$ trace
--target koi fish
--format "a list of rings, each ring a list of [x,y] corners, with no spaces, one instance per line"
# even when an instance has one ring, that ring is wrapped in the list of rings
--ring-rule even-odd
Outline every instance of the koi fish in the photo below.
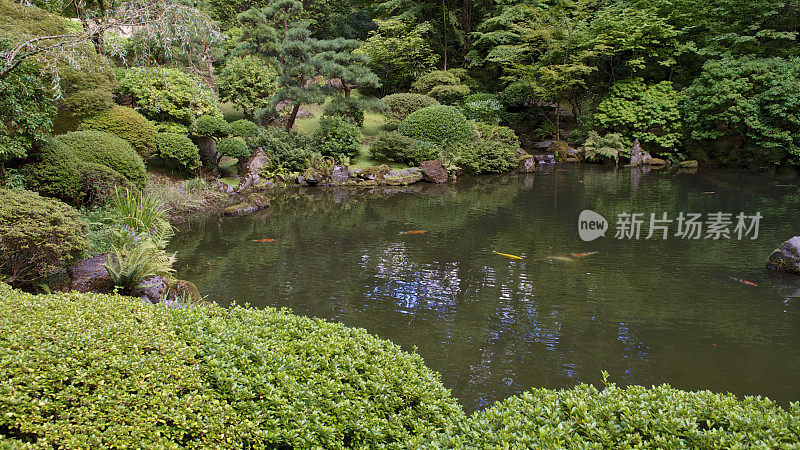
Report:
[[[274,239],[256,239],[252,241],[255,242],[273,242],[276,240]]]
[[[755,283],[747,280],[730,277],[732,279],[741,283],[749,286],[758,287],[758,284]]]
[[[703,194],[716,194],[716,192],[712,191],[707,191],[703,192]]]
[[[427,233],[427,230],[414,230],[410,231],[405,231],[398,233],[401,235],[410,235],[423,234]]]
[[[579,257],[584,257],[594,255],[600,253],[597,251],[591,251],[593,252],[574,253],[571,254],[571,256],[581,258]]]
[[[714,343],[712,343],[712,346],[718,347],[718,345]]]
[[[550,256],[549,259],[557,261],[568,262],[572,262],[576,261],[575,259],[569,256],[565,255],[559,255],[555,256]]]
[[[523,257],[509,254],[497,252],[498,251],[493,251],[492,253],[502,256],[512,259],[520,260],[524,259]]]

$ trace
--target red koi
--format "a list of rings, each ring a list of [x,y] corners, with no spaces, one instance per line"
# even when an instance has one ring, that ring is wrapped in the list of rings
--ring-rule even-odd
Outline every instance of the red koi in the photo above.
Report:
[[[410,231],[405,231],[398,233],[401,235],[410,235],[423,234],[427,233],[427,230],[414,230]]]
[[[758,284],[755,283],[747,280],[731,277],[730,278],[741,283],[749,286],[758,287]]]
[[[274,239],[256,239],[252,241],[255,242],[273,242],[276,240]]]

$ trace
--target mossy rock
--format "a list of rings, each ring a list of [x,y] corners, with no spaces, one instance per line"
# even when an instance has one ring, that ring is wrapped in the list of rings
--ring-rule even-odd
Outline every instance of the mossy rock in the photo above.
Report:
[[[191,305],[195,305],[203,303],[203,298],[200,293],[195,284],[189,281],[183,280],[177,280],[170,288],[168,296],[168,300],[187,304]]]
[[[223,211],[224,216],[235,216],[255,212],[269,207],[270,203],[269,198],[262,194],[256,193],[252,193],[247,197],[246,201],[227,207]]]
[[[391,168],[387,165],[383,164],[385,165],[367,167],[363,169],[358,172],[358,177],[367,180],[373,180],[380,179],[384,178],[387,174],[391,172]]]
[[[385,178],[386,184],[392,186],[405,186],[413,184],[421,181],[423,177],[421,173],[415,173],[415,174],[399,177],[389,177]]]

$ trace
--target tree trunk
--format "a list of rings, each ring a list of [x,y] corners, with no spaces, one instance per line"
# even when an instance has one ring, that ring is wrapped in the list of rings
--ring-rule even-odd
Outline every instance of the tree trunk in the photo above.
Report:
[[[343,80],[342,79],[342,83],[344,90],[344,94],[345,98],[349,98],[351,93],[351,87]]]
[[[286,126],[286,130],[288,131],[292,129],[300,107],[300,103],[296,103],[293,107],[291,114],[287,122]]]

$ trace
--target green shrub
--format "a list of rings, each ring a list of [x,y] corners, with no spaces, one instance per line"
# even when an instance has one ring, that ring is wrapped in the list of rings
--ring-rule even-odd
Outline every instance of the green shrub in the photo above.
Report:
[[[198,117],[205,115],[223,116],[217,106],[217,100],[213,91],[198,78],[180,70],[169,68],[133,68],[124,72],[120,82],[120,90],[122,95],[130,97],[138,111],[152,121],[171,121],[189,125]]]
[[[492,173],[502,173],[514,169],[517,165],[517,155],[520,148],[519,140],[513,130],[507,127],[486,124],[479,122],[475,124],[475,136],[472,140],[455,145],[452,150],[454,162],[472,174]]]
[[[77,293],[34,296],[0,286],[0,372],[7,395],[0,396],[0,437],[13,446],[27,439],[42,447],[338,448],[349,447],[402,447],[416,434],[436,434],[464,413],[419,355],[405,353],[397,346],[358,329],[269,309],[205,307],[173,310],[115,296]]]
[[[444,85],[436,86],[428,92],[430,96],[437,99],[440,103],[450,105],[457,104],[462,101],[467,97],[468,97],[471,91],[469,87],[460,83],[459,85]]]
[[[494,125],[500,124],[500,114],[503,110],[503,106],[500,102],[497,95],[486,93],[479,93],[468,96],[461,105],[461,109],[467,119],[474,120]]]
[[[82,255],[87,245],[86,237],[87,229],[74,209],[58,200],[45,198],[34,192],[19,190],[0,189],[0,267],[0,277],[13,284],[22,285],[58,271],[74,259]],[[0,430],[4,420],[0,418]],[[0,410],[7,410],[3,406]]]
[[[408,93],[399,93],[386,96],[382,99],[389,109],[385,115],[385,120],[387,129],[396,129],[402,121],[412,113],[426,107],[440,105],[437,100],[429,96],[420,94]]]
[[[513,83],[508,86],[498,95],[498,99],[506,110],[513,113],[518,113],[530,109],[537,104],[535,88],[529,84],[519,82]]]
[[[157,133],[174,133],[179,134],[188,135],[189,131],[189,127],[183,124],[178,123],[174,122],[156,122],[154,126]]]
[[[314,134],[313,140],[314,150],[320,153],[324,156],[328,156],[340,159],[344,157],[354,158],[360,153],[362,138],[361,134],[357,127],[338,118],[332,117],[322,117],[319,122],[320,126],[319,130]]]
[[[627,140],[617,133],[612,133],[601,136],[596,131],[590,131],[588,136],[582,147],[584,152],[585,158],[589,161],[611,161],[618,163],[621,156],[630,156],[631,143]]]
[[[132,231],[133,235],[140,237],[145,236],[159,249],[164,249],[174,234],[174,229],[168,220],[163,201],[151,194],[140,190],[122,189],[117,189],[110,204],[114,222],[123,225]]]
[[[228,136],[231,131],[230,124],[221,117],[213,116],[201,116],[195,120],[190,129],[190,135],[197,137],[207,137],[220,138]]]
[[[84,121],[79,125],[78,130],[91,130],[107,132],[125,140],[136,150],[143,159],[147,159],[155,153],[156,147],[156,130],[152,123],[133,109],[115,105],[110,109]]]
[[[185,134],[181,134],[165,132],[159,132],[156,137],[158,156],[166,163],[174,167],[186,170],[193,170],[200,167],[201,164],[198,147]]]
[[[114,93],[119,87],[113,65],[106,56],[98,55],[95,49],[90,45],[86,45],[78,49],[80,62],[76,67],[64,62],[58,63],[59,84],[63,98],[59,103],[59,115],[61,119],[68,119],[77,120],[103,113],[114,106]]]
[[[335,96],[323,107],[323,117],[337,117],[342,118],[360,127],[363,125],[365,114],[361,99],[354,97]]]
[[[121,292],[126,294],[131,293],[134,289],[142,287],[143,281],[148,277],[156,275],[167,275],[173,272],[172,266],[175,260],[174,255],[168,255],[164,250],[159,248],[145,235],[139,235],[135,239],[123,246],[114,248],[112,254],[108,256],[104,266],[107,270],[114,284]]]
[[[259,127],[254,123],[248,120],[244,119],[240,119],[230,123],[230,134],[234,136],[238,136],[243,138],[254,137],[257,135]]]
[[[78,197],[74,203],[83,206],[92,206],[108,204],[112,199],[117,188],[133,188],[131,182],[118,172],[104,165],[90,162],[81,162],[78,167],[79,177],[79,182]]]
[[[414,140],[395,131],[380,132],[370,144],[369,150],[374,159],[385,160],[399,162],[405,162],[414,144]]]
[[[467,85],[463,84],[459,75],[463,76],[467,75],[462,71],[455,71],[435,70],[419,77],[412,85],[412,91],[417,93],[429,95],[444,104],[454,104],[460,102],[470,94],[470,89]]]
[[[34,161],[21,168],[21,173],[24,178],[24,183],[26,187],[43,195],[58,198],[67,201],[74,201],[77,196],[80,185],[80,178],[79,167],[81,163],[72,151],[68,145],[58,139],[51,139],[32,155]]]
[[[299,172],[305,170],[306,166],[306,161],[310,155],[302,136],[293,131],[287,131],[281,128],[274,127],[260,128],[257,136],[246,140],[251,149],[260,147],[270,158],[271,167],[275,169],[280,168],[290,172]]]
[[[423,108],[409,115],[399,126],[400,133],[415,139],[431,142],[443,146],[447,146],[454,143],[463,142],[472,138],[473,134],[472,126],[456,107],[440,105]]]
[[[77,131],[58,136],[56,139],[72,150],[79,160],[106,165],[123,175],[137,187],[143,188],[146,180],[145,166],[142,159],[128,142],[109,133],[98,131]]]
[[[219,141],[216,146],[217,151],[222,155],[237,159],[237,160],[249,157],[251,153],[251,150],[245,140],[241,137],[234,137],[226,138]]]
[[[632,386],[621,389],[612,384],[601,391],[590,385],[581,384],[571,389],[560,390],[534,389],[496,404],[490,408],[476,413],[445,433],[418,441],[418,445],[440,448],[752,448],[790,448],[796,446],[799,439],[797,421],[800,416],[800,406],[795,402],[787,412],[768,399],[750,396],[740,400],[731,394],[716,394],[708,391],[686,392],[664,385],[652,387]]]
[[[409,158],[410,164],[420,164],[424,161],[442,158],[442,148],[434,143],[423,141],[415,141],[411,151],[411,155]]]

